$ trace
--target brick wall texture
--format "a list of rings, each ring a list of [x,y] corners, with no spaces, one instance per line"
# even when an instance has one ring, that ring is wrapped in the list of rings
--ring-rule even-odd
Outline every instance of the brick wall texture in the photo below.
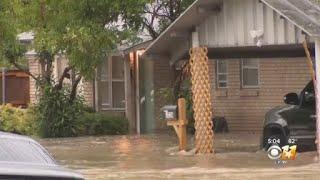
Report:
[[[287,93],[294,92],[299,93],[311,79],[311,76],[305,58],[275,58],[271,59],[260,59],[260,83],[259,88],[249,89],[241,88],[240,77],[241,72],[240,67],[241,61],[235,59],[227,60],[228,78],[228,88],[224,89],[217,89],[216,84],[216,72],[215,61],[211,60],[210,63],[210,76],[212,77],[213,109],[215,116],[222,116],[226,118],[228,122],[230,131],[244,131],[261,132],[263,124],[265,113],[272,108],[283,104],[283,98]]]
[[[81,84],[81,94],[83,95],[86,105],[88,105],[90,107],[94,107],[94,83],[91,81],[83,81]]]
[[[292,92],[299,93],[311,79],[310,73],[305,58],[270,58],[268,59],[259,59],[260,84],[258,88],[241,88],[241,65],[240,67],[241,61],[238,59],[226,59],[227,63],[228,74],[227,78],[228,82],[228,88],[222,89],[218,89],[216,86],[216,68],[214,59],[209,61],[213,100],[213,111],[214,116],[222,116],[226,118],[228,122],[230,131],[238,131],[261,132],[265,114],[269,110],[276,106],[283,105],[283,98],[285,94]],[[156,93],[160,88],[172,87],[173,81],[173,71],[169,66],[168,62],[162,61],[155,61],[154,74],[154,81]],[[155,95],[155,116],[158,129],[166,128],[165,124],[160,118],[161,113],[160,108],[166,103],[161,96]]]
[[[29,71],[36,76],[40,74],[40,66],[38,62],[35,57],[36,56],[29,56],[27,57],[28,61]],[[34,79],[30,77],[30,103],[33,104],[37,103],[39,95],[38,94],[36,85],[36,81]]]

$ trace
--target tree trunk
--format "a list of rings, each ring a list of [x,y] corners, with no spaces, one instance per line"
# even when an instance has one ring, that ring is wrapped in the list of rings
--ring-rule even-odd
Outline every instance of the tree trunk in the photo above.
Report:
[[[52,76],[52,65],[54,58],[51,56],[47,58],[46,61],[47,61],[46,64],[46,70],[44,76],[45,74],[45,79],[47,84],[51,84],[52,82],[51,83],[52,78],[51,80]]]
[[[58,82],[55,86],[56,90],[61,90],[63,86],[63,82],[66,77],[67,79],[68,74],[72,69],[74,67],[69,66],[65,68],[60,78],[59,78]]]
[[[79,74],[75,79],[74,84],[73,82],[71,91],[70,95],[69,102],[71,105],[74,101],[76,97],[77,93],[77,88],[82,78],[81,74],[80,76]]]

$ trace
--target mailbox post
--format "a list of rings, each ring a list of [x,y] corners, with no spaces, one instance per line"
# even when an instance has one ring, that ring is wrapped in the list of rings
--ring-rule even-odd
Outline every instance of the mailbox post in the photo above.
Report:
[[[167,126],[172,126],[174,129],[178,137],[179,141],[179,150],[186,150],[187,140],[187,132],[186,127],[188,123],[188,121],[186,115],[186,101],[184,98],[180,98],[179,100],[178,98],[178,119],[176,116],[176,108],[173,107],[175,106],[166,106],[163,108],[162,108],[165,113],[166,118],[167,122]]]

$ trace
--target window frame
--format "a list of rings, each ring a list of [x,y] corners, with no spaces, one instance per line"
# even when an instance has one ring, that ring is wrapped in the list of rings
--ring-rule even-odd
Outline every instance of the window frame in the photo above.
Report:
[[[227,89],[228,87],[228,65],[227,60],[216,60],[216,84],[217,89]],[[225,62],[226,64],[226,72],[224,73],[219,72],[219,62]],[[219,80],[219,75],[224,75],[226,76],[226,80]],[[225,83],[226,83],[226,86],[224,87],[220,87],[220,82]]]
[[[123,83],[124,87],[125,88],[125,74],[123,75],[123,79],[115,78],[113,78],[112,66],[113,62],[112,64],[113,59],[112,58],[116,56],[108,56],[106,60],[107,62],[108,67],[107,70],[107,80],[102,82],[106,82],[107,82],[108,86],[108,103],[103,103],[100,99],[99,102],[100,102],[99,105],[101,108],[101,110],[105,110],[106,111],[110,110],[117,111],[125,111],[126,107],[126,103],[123,104],[125,104],[123,108],[115,107],[114,108],[113,97],[113,84],[114,82],[118,82]],[[123,71],[125,67],[125,63],[123,59]],[[100,72],[100,78],[99,80],[101,84],[102,80],[101,82],[101,69]],[[123,90],[125,94],[125,89],[124,90],[123,88]],[[110,106],[108,107],[103,107],[105,106]],[[100,98],[100,95],[97,97]],[[100,91],[100,87],[99,85],[99,89]],[[103,92],[98,92],[101,93]]]
[[[99,74],[100,72],[99,77],[100,75],[99,81],[100,83],[103,82],[107,83],[108,87],[108,103],[106,103],[102,102],[102,98],[101,101],[100,99],[99,106],[104,107],[102,106],[107,106],[112,107],[112,93],[110,91],[110,82],[112,78],[111,77],[112,72],[110,72],[111,68],[110,70],[110,59],[109,57],[106,59],[107,63],[105,64],[103,62],[103,64],[102,68],[101,67]],[[105,66],[103,65],[107,65],[107,71],[106,80],[103,80],[102,77],[102,70],[103,66]],[[99,86],[99,91],[101,91],[101,86]],[[101,98],[101,96],[97,97],[100,98]]]
[[[242,59],[240,60],[241,78],[240,76],[241,80],[241,88],[245,89],[249,89],[260,88],[260,83],[261,85],[260,80],[260,59]],[[256,85],[244,85],[244,80],[243,76],[244,72],[244,69],[257,69],[258,73],[258,78],[257,76],[258,84]],[[257,66],[256,67],[244,65],[244,61],[246,61],[247,60],[253,60],[258,62]]]

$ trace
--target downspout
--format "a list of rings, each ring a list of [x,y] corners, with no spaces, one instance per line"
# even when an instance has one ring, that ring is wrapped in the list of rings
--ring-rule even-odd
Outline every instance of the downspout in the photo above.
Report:
[[[95,80],[96,82],[96,78],[95,76],[92,82],[91,82],[93,86],[92,85],[93,96],[92,94],[93,100],[92,99],[93,106],[93,108],[96,112],[96,99],[95,101],[96,95],[96,91],[95,93],[96,89],[96,87]]]
[[[98,101],[99,93],[99,88],[98,84],[99,86],[98,79],[99,81],[98,75],[98,71],[96,68],[95,74],[94,83],[93,87],[94,85],[94,108],[96,112],[99,112],[100,108],[99,110],[99,99]]]
[[[135,61],[135,67],[136,77],[135,75],[136,81],[134,82],[136,82],[135,86],[136,90],[136,132],[139,136],[141,134],[141,130],[140,117],[141,116],[140,111],[140,85],[139,81],[140,77],[139,72],[140,74],[139,63],[139,56],[137,52],[134,53]]]
[[[6,92],[5,91],[6,89],[5,84],[6,86],[5,80],[6,80],[5,76],[6,72],[5,74],[6,69],[4,66],[2,69],[2,104],[4,105],[6,102],[6,96],[5,98]]]

